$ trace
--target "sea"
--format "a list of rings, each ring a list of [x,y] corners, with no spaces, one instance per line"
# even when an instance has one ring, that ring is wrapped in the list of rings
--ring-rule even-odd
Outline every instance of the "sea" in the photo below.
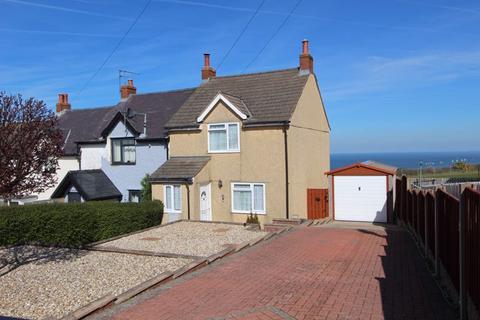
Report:
[[[419,152],[389,153],[335,153],[331,155],[331,168],[333,169],[368,160],[372,160],[400,168],[407,169],[413,169],[421,167],[434,167],[438,168],[449,167],[456,161],[464,161],[473,164],[480,164],[480,151],[472,151],[452,152]]]

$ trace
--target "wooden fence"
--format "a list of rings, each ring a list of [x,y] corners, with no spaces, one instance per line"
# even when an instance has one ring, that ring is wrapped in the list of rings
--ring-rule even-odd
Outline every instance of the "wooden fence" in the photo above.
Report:
[[[394,208],[395,217],[399,223],[411,231],[415,238],[425,251],[425,256],[433,262],[437,276],[445,275],[458,295],[462,319],[466,319],[469,312],[477,313],[480,308],[480,192],[471,188],[466,188],[461,194],[460,199],[441,189],[431,190],[411,190],[407,184],[407,180],[404,176],[396,181],[396,202]]]

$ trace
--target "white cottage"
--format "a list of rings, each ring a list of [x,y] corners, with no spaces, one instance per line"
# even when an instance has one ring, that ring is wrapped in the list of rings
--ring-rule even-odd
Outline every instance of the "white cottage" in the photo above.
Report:
[[[64,155],[59,162],[58,185],[39,195],[37,200],[46,200],[52,198],[62,198],[67,202],[69,198],[67,194],[73,188],[81,193],[82,186],[70,186],[66,180],[68,171],[87,171],[75,182],[87,184],[98,178],[100,170],[110,180],[114,187],[109,186],[109,190],[118,190],[121,194],[121,202],[139,201],[141,186],[140,182],[145,175],[152,172],[167,159],[168,149],[168,141],[165,134],[164,125],[192,93],[194,89],[189,89],[142,94],[137,95],[133,82],[129,79],[128,84],[121,87],[121,100],[116,106],[76,110],[71,110],[67,94],[61,94],[57,106],[57,111],[59,115],[59,124],[65,136]],[[89,199],[87,195],[79,197],[70,197],[70,201],[74,199]],[[112,193],[112,199],[117,197]],[[83,186],[86,190],[89,186]]]

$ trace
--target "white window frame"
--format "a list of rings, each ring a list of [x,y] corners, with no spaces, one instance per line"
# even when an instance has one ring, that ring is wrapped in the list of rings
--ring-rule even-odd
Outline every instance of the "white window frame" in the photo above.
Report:
[[[181,213],[182,211],[182,190],[181,185],[164,185],[163,190],[164,208],[164,212],[169,213]],[[176,210],[175,207],[175,188],[179,188],[180,194],[180,209]],[[172,208],[168,208],[166,207],[167,201],[166,202],[167,194],[167,187],[171,187],[172,189],[171,197],[170,202],[171,203],[173,207]]]
[[[266,185],[265,183],[261,183],[239,182],[232,182],[231,185],[231,212],[234,213],[250,214],[251,213],[263,215],[266,215],[267,210],[266,205]],[[249,185],[250,185],[252,209],[247,211],[248,210],[238,210],[234,209],[234,196],[235,186],[236,184]],[[254,187],[255,185],[264,187],[263,188],[263,210],[254,210],[253,205],[254,207]]]
[[[214,123],[208,124],[207,136],[208,142],[208,153],[236,153],[240,152],[240,123],[238,122],[228,122],[224,123]],[[226,130],[226,134],[227,148],[226,150],[211,150],[210,145],[210,132],[212,131],[216,131],[218,130]],[[228,126],[232,124],[236,124],[237,126],[238,131],[237,138],[237,144],[238,148],[234,149],[229,149],[229,133]],[[225,129],[212,129],[209,127],[213,126],[217,126],[219,125],[223,125]]]

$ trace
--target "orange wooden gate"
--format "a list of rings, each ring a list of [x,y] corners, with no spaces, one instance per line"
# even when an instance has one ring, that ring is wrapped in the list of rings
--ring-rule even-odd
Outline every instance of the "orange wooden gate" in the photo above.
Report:
[[[328,189],[307,189],[307,215],[308,219],[319,219],[328,217]]]

